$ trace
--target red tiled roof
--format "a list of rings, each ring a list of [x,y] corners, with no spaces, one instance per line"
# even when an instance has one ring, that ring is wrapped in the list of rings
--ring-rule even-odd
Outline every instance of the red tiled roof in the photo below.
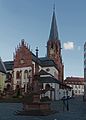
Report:
[[[72,84],[70,83],[74,84],[75,83],[80,84],[84,82],[84,78],[78,77],[67,77],[64,82],[67,83]]]

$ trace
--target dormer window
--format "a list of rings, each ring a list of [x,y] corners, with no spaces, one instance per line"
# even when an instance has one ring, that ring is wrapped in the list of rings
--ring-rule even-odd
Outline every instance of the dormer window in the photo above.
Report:
[[[46,71],[49,72],[50,70],[51,69],[47,68]]]

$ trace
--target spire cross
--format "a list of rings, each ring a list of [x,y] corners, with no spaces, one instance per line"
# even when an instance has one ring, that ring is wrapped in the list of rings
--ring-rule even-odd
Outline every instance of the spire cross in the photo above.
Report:
[[[53,12],[55,12],[55,3],[54,1],[53,8]]]

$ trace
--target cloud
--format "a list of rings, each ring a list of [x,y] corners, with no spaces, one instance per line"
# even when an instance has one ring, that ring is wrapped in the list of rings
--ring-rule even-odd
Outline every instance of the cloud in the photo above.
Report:
[[[69,42],[65,42],[63,45],[64,49],[66,50],[70,50],[74,49],[74,42],[67,41]]]

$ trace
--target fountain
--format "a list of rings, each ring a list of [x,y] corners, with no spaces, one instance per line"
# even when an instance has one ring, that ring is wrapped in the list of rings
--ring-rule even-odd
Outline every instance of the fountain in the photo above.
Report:
[[[47,101],[45,102],[41,102],[40,99],[40,91],[38,79],[39,75],[35,75],[33,81],[33,90],[29,93],[26,94],[23,101],[23,111],[22,111],[18,114],[23,115],[48,115],[56,111],[51,110],[51,102]]]

